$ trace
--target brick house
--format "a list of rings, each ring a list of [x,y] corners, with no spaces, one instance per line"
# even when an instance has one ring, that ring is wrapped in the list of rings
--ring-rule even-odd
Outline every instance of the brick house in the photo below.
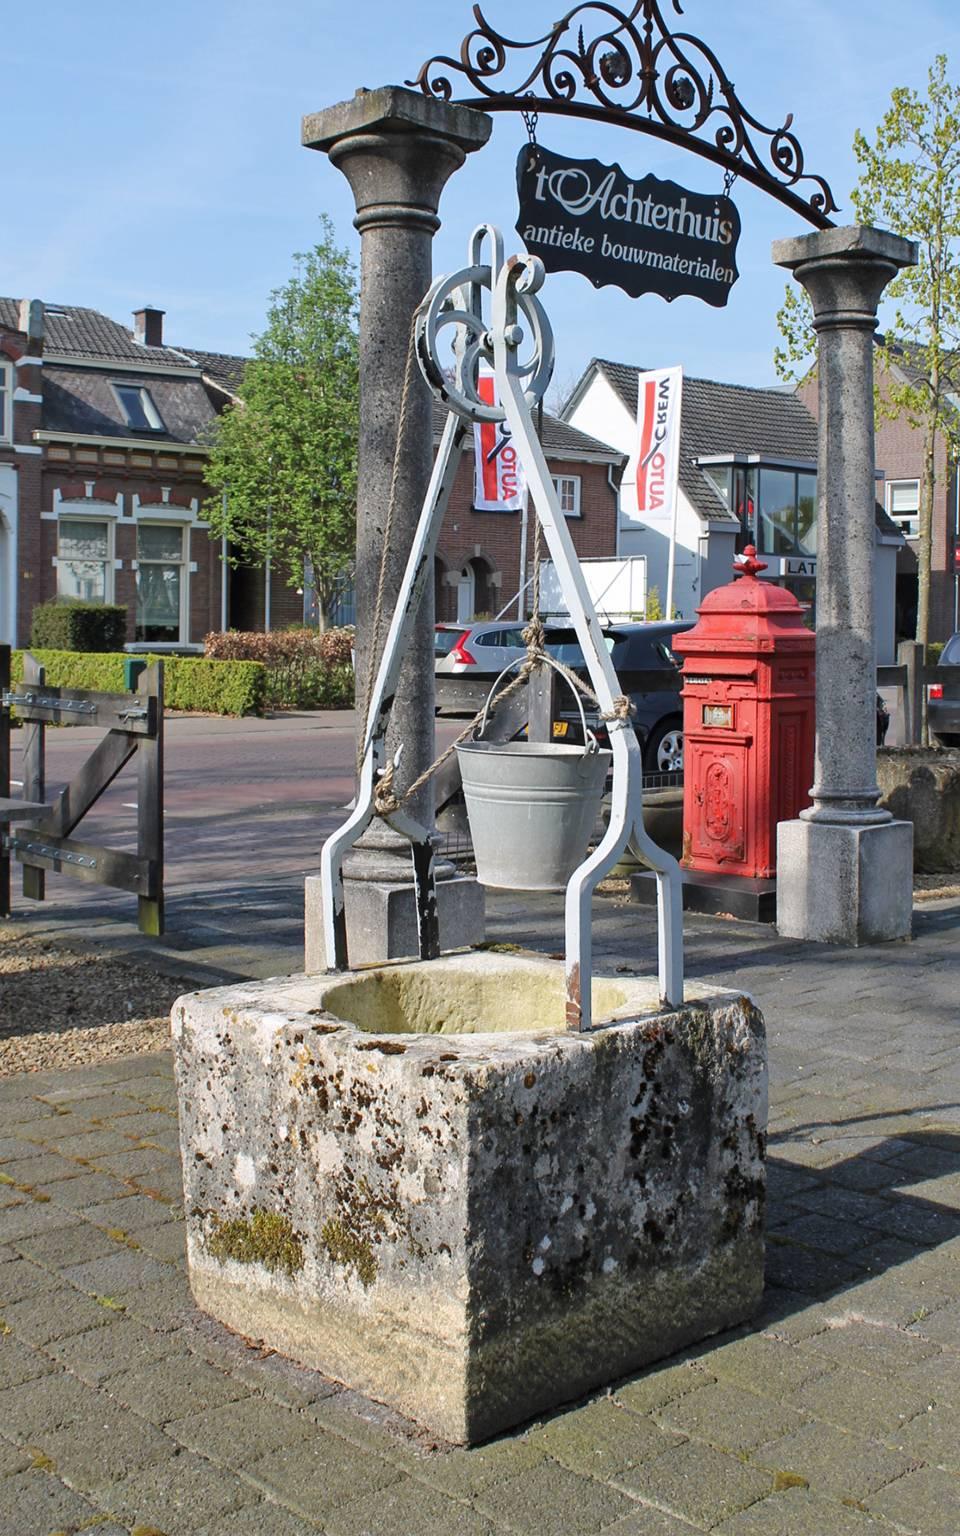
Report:
[[[128,609],[127,644],[129,649],[200,650],[205,633],[226,626],[261,627],[266,606],[264,572],[230,569],[203,516],[204,431],[234,395],[243,359],[173,348],[163,342],[163,312],[147,307],[135,313],[133,331],[90,309],[0,298],[0,642],[28,644],[34,606],[58,596],[114,602]],[[270,584],[271,622],[277,627],[302,618],[302,599],[274,572]]]
[[[876,466],[882,481],[882,498],[885,509],[907,540],[898,553],[896,576],[896,626],[898,639],[913,639],[916,629],[918,570],[916,543],[919,533],[919,496],[924,454],[923,431],[911,425],[904,411],[893,418],[882,417],[876,424]],[[960,568],[956,562],[960,529],[960,477],[957,460],[942,434],[938,434],[935,452],[935,482],[932,515],[930,614],[929,639],[942,642],[960,627]],[[912,365],[909,348],[897,348],[893,370],[898,382],[916,383],[923,377],[920,369]],[[814,417],[817,413],[817,383],[815,369],[798,385],[797,394]],[[883,390],[883,373],[878,367],[878,385]]]
[[[472,434],[467,440],[438,545],[435,569],[435,607],[438,621],[467,621],[482,616],[526,617],[530,610],[529,576],[533,568],[535,518],[531,499],[528,513],[479,511],[474,504],[474,459]],[[617,553],[617,485],[626,458],[621,452],[544,412],[542,446],[579,558],[612,557]],[[438,406],[434,413],[434,437],[438,444],[446,414]],[[525,531],[526,539],[525,561],[520,562]],[[527,589],[521,600],[518,593],[525,584]]]

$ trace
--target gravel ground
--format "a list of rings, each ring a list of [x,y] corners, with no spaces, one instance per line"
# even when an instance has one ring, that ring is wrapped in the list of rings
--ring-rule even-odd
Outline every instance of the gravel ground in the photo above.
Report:
[[[91,1063],[118,1056],[162,1049],[169,1044],[169,1011],[176,996],[196,988],[196,982],[162,973],[149,964],[126,957],[74,952],[46,939],[31,937],[19,928],[0,924],[0,1075]]]

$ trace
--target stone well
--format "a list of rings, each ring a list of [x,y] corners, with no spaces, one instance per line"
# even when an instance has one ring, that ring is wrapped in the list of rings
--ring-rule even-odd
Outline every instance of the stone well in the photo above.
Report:
[[[752,1315],[762,1291],[766,1064],[763,1018],[747,997],[704,987],[684,1008],[659,1013],[653,984],[624,977],[594,979],[595,1029],[580,1036],[563,1029],[563,965],[533,956],[473,953],[334,976],[284,978],[188,994],[173,1009],[191,1284],[198,1304],[226,1325],[394,1407],[451,1441],[474,1443]]]

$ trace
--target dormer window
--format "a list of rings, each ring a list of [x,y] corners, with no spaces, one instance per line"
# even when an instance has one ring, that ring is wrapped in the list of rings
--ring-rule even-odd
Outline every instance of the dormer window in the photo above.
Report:
[[[122,410],[127,426],[135,431],[162,432],[166,429],[148,389],[142,386],[120,383],[113,381],[112,387]]]

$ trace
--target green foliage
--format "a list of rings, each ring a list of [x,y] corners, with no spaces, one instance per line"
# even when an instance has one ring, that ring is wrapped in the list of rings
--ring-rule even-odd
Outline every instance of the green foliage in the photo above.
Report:
[[[165,703],[168,709],[238,716],[263,712],[266,686],[266,672],[263,664],[253,661],[213,661],[197,657],[151,656],[144,657],[148,663],[163,659]],[[67,651],[34,649],[31,653],[45,669],[45,680],[48,685],[105,692],[124,692],[124,654],[85,654]],[[23,650],[12,653],[12,680],[19,685],[23,678]]]
[[[354,701],[354,678],[351,656],[354,634],[351,628],[337,628],[321,632],[301,627],[271,633],[231,631],[209,634],[205,639],[205,654],[210,657],[254,660],[263,663],[266,669],[265,704],[271,708],[350,708]]]
[[[774,348],[774,363],[778,376],[786,383],[795,384],[808,372],[816,356],[817,345],[812,323],[812,307],[806,291],[791,284],[786,287],[783,304],[777,315],[777,322],[783,344]]]
[[[664,616],[660,596],[659,587],[655,584],[649,590],[646,596],[644,617],[646,621],[651,622],[662,620]]]
[[[356,523],[356,470],[359,404],[356,277],[347,253],[336,246],[330,221],[322,217],[323,237],[312,253],[298,255],[296,276],[271,295],[265,330],[255,339],[254,357],[246,366],[239,402],[217,419],[205,477],[215,493],[205,505],[213,534],[228,538],[236,561],[261,566],[268,560],[296,586],[302,582],[305,563],[310,565],[319,600],[322,628],[336,579],[353,559]]]
[[[67,651],[100,653],[114,651],[123,645],[126,635],[127,610],[121,606],[89,602],[72,602],[53,601],[35,606],[32,615],[31,646]]]

